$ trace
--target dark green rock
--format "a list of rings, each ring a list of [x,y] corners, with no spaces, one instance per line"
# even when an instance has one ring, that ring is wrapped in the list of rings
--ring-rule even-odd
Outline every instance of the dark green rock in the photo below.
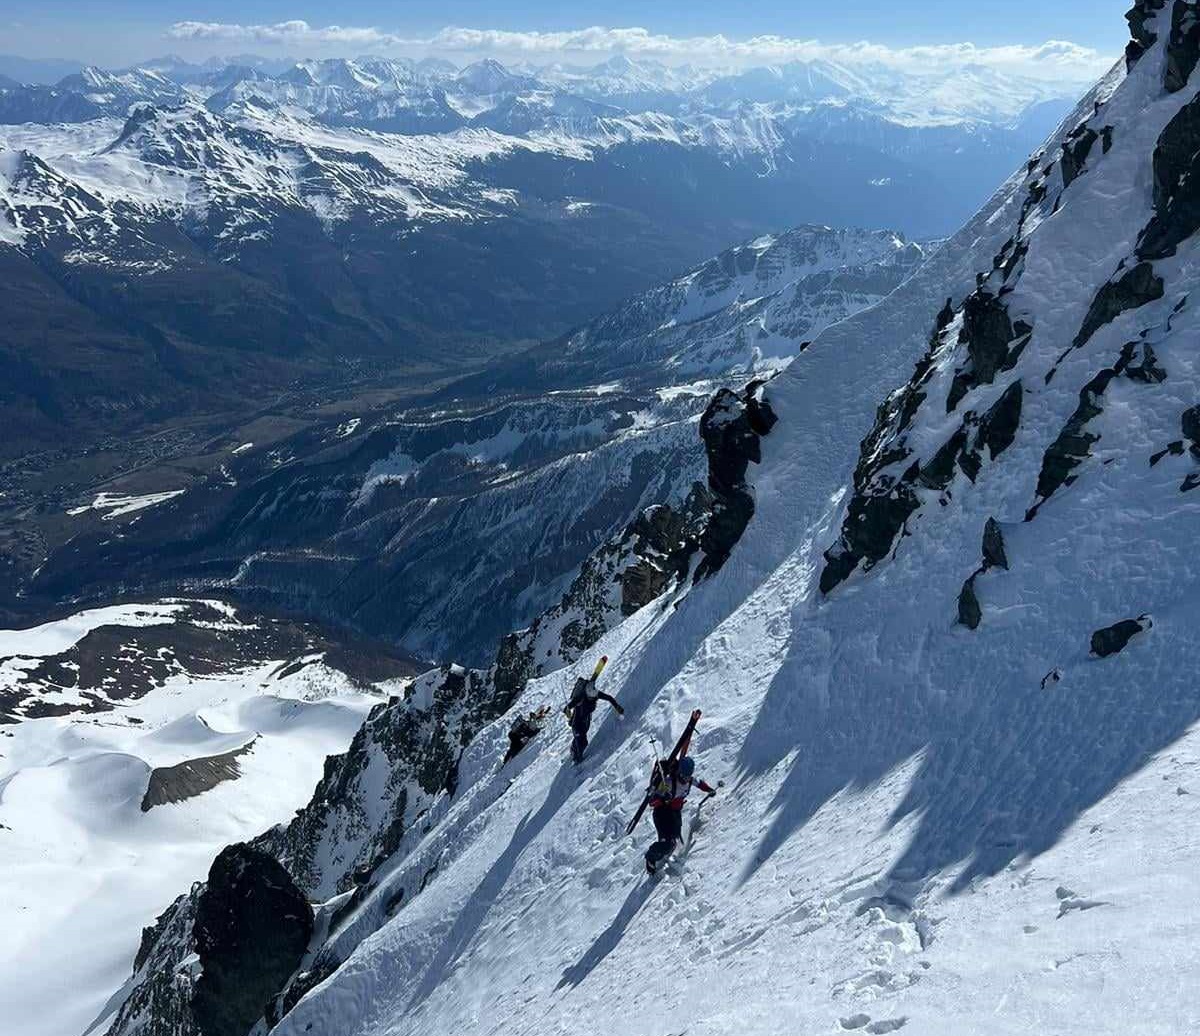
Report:
[[[1164,8],[1166,0],[1136,0],[1132,8],[1125,16],[1130,25],[1131,39],[1126,49],[1126,60],[1128,69],[1132,67],[1157,39],[1157,34],[1150,29],[1148,24],[1158,12]]]
[[[1200,98],[1194,98],[1173,117],[1160,136],[1153,155],[1153,197],[1155,213],[1139,238],[1137,253],[1142,260],[1163,258],[1174,254],[1179,244],[1200,230]]]
[[[850,503],[839,546],[825,553],[826,566],[823,570],[820,583],[822,592],[827,594],[856,570],[862,562],[868,569],[887,556],[909,517],[919,508],[920,502],[909,486],[900,483],[883,495],[856,494]]]
[[[1009,345],[1016,336],[1005,303],[996,296],[984,291],[977,291],[968,297],[964,305],[964,318],[960,341],[966,343],[976,384],[990,384],[1007,359]]]
[[[953,412],[968,392],[979,386],[993,383],[998,373],[1012,369],[1032,336],[1033,328],[1023,321],[1012,322],[1003,299],[982,288],[975,291],[964,303],[964,319],[958,342],[967,346],[968,361],[954,376],[947,400],[947,413]],[[1024,255],[1023,247],[1018,247],[1013,254],[1018,257]]]
[[[770,432],[777,419],[767,402],[759,398],[760,383],[753,383],[740,395],[728,389],[722,389],[714,396],[701,418],[700,429],[707,455],[709,468],[708,483],[713,499],[711,517],[699,540],[704,558],[697,570],[696,579],[706,578],[722,567],[751,520],[755,510],[754,494],[745,480],[749,465],[761,461],[761,438]]]
[[[1184,412],[1181,419],[1183,435],[1195,445],[1200,445],[1200,406],[1193,406]]]
[[[1167,372],[1161,365],[1153,348],[1148,344],[1142,344],[1141,349],[1141,361],[1138,365],[1130,364],[1124,371],[1125,376],[1133,380],[1148,384],[1156,384],[1165,381],[1167,377]]]
[[[1082,173],[1089,155],[1099,137],[1098,133],[1089,127],[1081,127],[1074,132],[1063,145],[1063,155],[1061,165],[1064,190]]]
[[[1007,449],[1015,440],[1020,421],[1024,395],[1022,383],[1019,379],[1008,387],[998,400],[985,414],[980,423],[980,443],[987,446],[991,459],[995,459]]]
[[[926,488],[940,490],[945,489],[953,478],[957,460],[962,454],[966,446],[968,435],[967,429],[963,425],[942,445],[927,464],[921,466],[918,482]]]
[[[1132,361],[1136,343],[1126,343],[1113,367],[1103,369],[1087,383],[1080,392],[1077,408],[1064,426],[1059,435],[1046,451],[1038,481],[1037,492],[1041,500],[1026,516],[1026,520],[1032,520],[1042,503],[1063,485],[1073,481],[1072,473],[1090,454],[1090,446],[1100,438],[1087,430],[1087,425],[1104,411],[1100,401],[1112,380],[1123,373]]]

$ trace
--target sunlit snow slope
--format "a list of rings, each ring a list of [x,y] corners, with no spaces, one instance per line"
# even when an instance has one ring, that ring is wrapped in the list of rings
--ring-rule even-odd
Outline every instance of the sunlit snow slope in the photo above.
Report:
[[[561,727],[501,769],[506,721],[485,729],[465,752],[457,794],[375,874],[374,887],[331,937],[357,948],[274,1029],[277,1034],[636,1033],[1179,1033],[1200,1021],[1196,840],[1200,698],[1192,669],[1200,643],[1195,540],[1200,429],[1195,190],[1200,32],[1193,3],[1142,1],[1135,9],[1133,63],[1101,84],[1040,154],[910,282],[879,306],[826,332],[767,391],[780,419],[755,478],[758,513],[726,567],[671,609],[648,606],[596,645],[614,658],[604,678],[628,714],[603,716],[582,770],[564,764],[568,735]],[[656,882],[640,873],[648,825],[632,841],[621,834],[644,780],[650,735],[664,739],[696,705],[707,710],[696,746],[702,776],[727,782],[688,851]],[[518,708],[564,699],[573,672],[530,683]]]

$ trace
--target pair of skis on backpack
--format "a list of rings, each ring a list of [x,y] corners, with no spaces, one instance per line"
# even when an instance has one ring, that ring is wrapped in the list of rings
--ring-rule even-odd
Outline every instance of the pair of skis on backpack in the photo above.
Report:
[[[622,716],[625,712],[613,697],[599,693],[596,684],[608,661],[607,656],[601,656],[590,678],[579,678],[563,711],[575,734],[572,745],[571,756],[576,765],[580,763],[587,746],[587,736],[591,715],[599,698],[605,698]],[[698,723],[703,712],[697,708],[691,714],[683,731],[666,759],[655,757],[647,790],[636,812],[626,826],[627,836],[633,833],[653,798],[657,786],[675,779],[680,761],[686,759]],[[673,853],[680,836],[676,834],[668,844],[661,839],[646,854],[646,870],[652,874]],[[700,786],[707,791],[705,801],[715,793],[715,789],[711,789],[701,781]],[[690,788],[690,772],[686,778]],[[692,840],[690,830],[687,845]]]
[[[648,874],[655,875],[672,857],[681,841],[685,850],[690,848],[704,803],[716,794],[716,789],[698,779],[696,783],[706,794],[698,806],[685,840],[682,834],[682,818],[683,802],[692,784],[693,768],[688,754],[692,738],[702,713],[697,708],[692,713],[684,730],[666,760],[657,758],[652,768],[649,785],[641,803],[626,827],[626,835],[632,835],[650,803],[657,801],[665,814],[660,827],[660,813],[656,809],[655,822],[660,838],[645,852],[645,866]],[[673,802],[667,798],[677,794],[679,780],[684,780],[683,795]],[[670,793],[658,791],[669,783]]]

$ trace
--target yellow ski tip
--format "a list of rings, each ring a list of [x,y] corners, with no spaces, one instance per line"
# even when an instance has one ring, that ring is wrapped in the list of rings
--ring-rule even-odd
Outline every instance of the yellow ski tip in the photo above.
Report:
[[[608,656],[601,656],[597,664],[593,673],[592,678],[594,680],[600,676],[608,662]]]

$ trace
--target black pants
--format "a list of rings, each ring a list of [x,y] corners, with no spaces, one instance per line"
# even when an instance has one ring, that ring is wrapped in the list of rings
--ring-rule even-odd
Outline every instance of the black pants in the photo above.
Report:
[[[586,700],[574,707],[571,726],[574,734],[571,751],[573,759],[577,763],[581,761],[588,744],[588,734],[593,714],[595,710],[595,703]]]
[[[658,839],[646,852],[646,862],[652,866],[656,866],[671,854],[681,836],[682,820],[682,812],[667,805],[655,807],[652,815]]]

